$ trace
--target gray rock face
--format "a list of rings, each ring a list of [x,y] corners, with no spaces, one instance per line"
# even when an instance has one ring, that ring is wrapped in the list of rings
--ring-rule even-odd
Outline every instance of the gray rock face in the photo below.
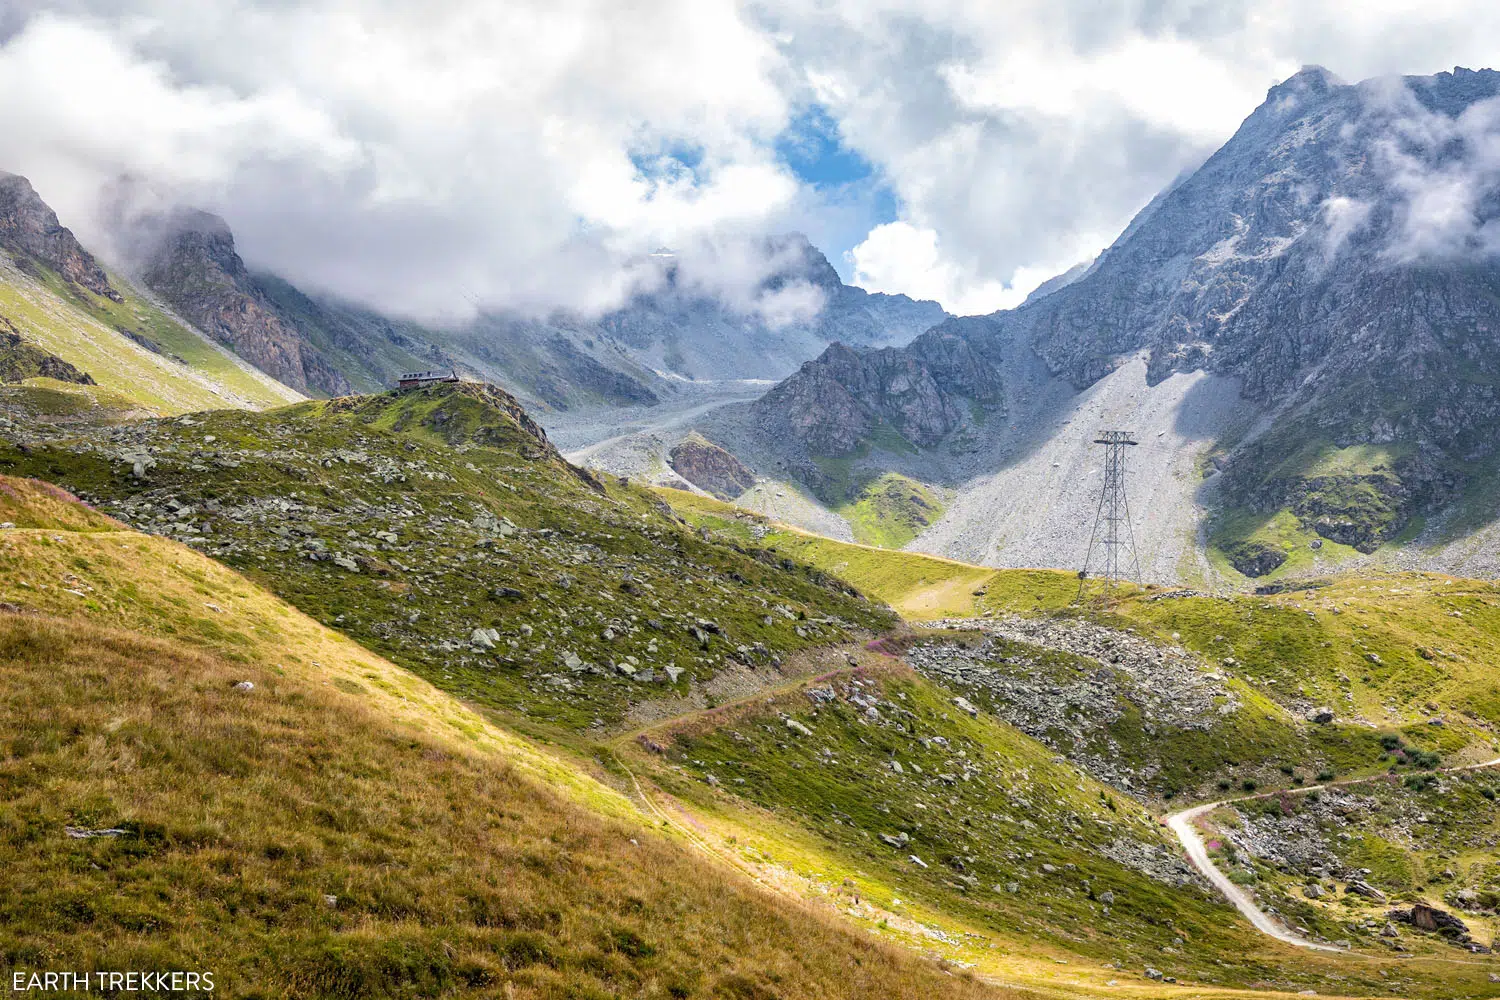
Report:
[[[962,427],[974,423],[969,402],[1003,413],[1005,391],[1001,377],[982,351],[985,335],[994,335],[994,326],[984,319],[951,319],[928,331],[906,348],[860,353],[840,343],[832,345],[818,359],[804,364],[797,374],[778,385],[752,406],[757,428],[769,439],[787,438],[801,444],[808,453],[835,457],[850,453],[885,425],[918,447],[932,447]]]
[[[285,319],[257,284],[237,252],[232,233],[222,219],[202,212],[183,211],[143,222],[135,238],[143,258],[142,280],[188,321],[266,373],[297,390],[343,395],[351,391],[350,382]]]
[[[51,268],[73,285],[116,302],[123,302],[123,297],[111,285],[106,275],[95,259],[77,241],[71,231],[61,225],[55,213],[40,197],[25,177],[0,171],[0,247],[23,258],[31,258]]]
[[[1242,376],[1246,396],[1267,402],[1331,393],[1377,373],[1376,364],[1399,363],[1406,372],[1451,350],[1466,353],[1462,339],[1487,330],[1494,315],[1482,269],[1494,275],[1494,259],[1421,253],[1402,170],[1435,169],[1444,152],[1413,142],[1398,154],[1389,149],[1412,121],[1454,129],[1458,114],[1500,93],[1500,75],[1489,71],[1345,86],[1323,70],[1310,67],[1275,88],[1230,141],[1192,176],[1154,201],[1081,280],[1016,315],[1052,367],[1082,385],[1097,379],[1126,351],[1149,349],[1153,380],[1175,370],[1207,369]],[[1381,417],[1385,400],[1376,400],[1347,429],[1368,441],[1406,436]]]
[[[1376,902],[1386,902],[1387,898],[1385,893],[1366,882],[1360,879],[1350,879],[1346,886],[1346,892],[1364,897]]]
[[[65,360],[25,341],[16,327],[7,317],[0,316],[0,382],[11,383],[39,376],[86,385],[96,384],[91,376]]]
[[[1129,762],[1119,753],[1088,750],[1091,740],[1108,739],[1108,728],[1132,706],[1154,731],[1164,728],[1203,731],[1240,709],[1240,701],[1218,671],[1207,671],[1199,660],[1183,648],[1157,645],[1141,637],[1084,622],[1061,619],[959,619],[934,622],[932,641],[914,646],[904,657],[913,668],[948,687],[965,693],[953,701],[958,709],[974,714],[981,706],[1063,754],[1101,781],[1123,788],[1139,787],[1154,777],[1154,766],[1145,762]],[[1079,669],[1066,674],[1047,671],[1036,657],[1046,650],[1062,651],[1080,658]],[[942,642],[943,630],[977,629],[993,637],[975,646]]]
[[[756,484],[754,474],[727,450],[696,436],[679,443],[672,448],[668,455],[670,467],[686,481],[723,500],[732,500]]]

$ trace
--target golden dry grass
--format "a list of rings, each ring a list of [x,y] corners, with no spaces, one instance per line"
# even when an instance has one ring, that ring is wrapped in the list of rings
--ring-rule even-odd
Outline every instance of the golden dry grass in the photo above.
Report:
[[[39,487],[6,479],[11,499],[35,492],[34,529],[8,529],[0,546],[0,596],[25,610],[0,612],[0,973],[30,970],[211,969],[219,994],[233,996],[772,997],[993,997],[1007,994],[948,972],[793,900],[775,896],[653,827],[618,795],[182,546],[117,530]],[[125,829],[121,836],[74,839],[69,829]],[[154,622],[158,636],[120,628]]]

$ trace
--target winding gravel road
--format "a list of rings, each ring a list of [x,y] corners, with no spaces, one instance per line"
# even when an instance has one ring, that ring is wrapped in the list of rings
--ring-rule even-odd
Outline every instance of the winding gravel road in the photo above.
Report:
[[[1294,932],[1260,908],[1246,891],[1228,879],[1209,858],[1206,846],[1193,824],[1197,818],[1218,807],[1236,802],[1251,801],[1285,793],[1277,791],[1236,797],[1202,804],[1168,815],[1164,821],[1181,843],[1193,865],[1261,932],[1277,940],[1294,946],[1329,952],[1344,952],[1345,949],[1312,941]],[[1379,778],[1371,777],[1287,790],[1295,794],[1369,782]],[[1477,764],[1440,769],[1439,773],[1451,773],[1489,768],[1500,765],[1500,757]]]
[[[1275,939],[1295,946],[1324,951],[1338,952],[1344,949],[1311,941],[1293,932],[1258,906],[1247,892],[1227,878],[1209,858],[1206,846],[1193,825],[1197,817],[1220,806],[1241,799],[1233,799],[1203,804],[1168,816],[1165,822],[1180,841],[1193,865],[1261,932]]]

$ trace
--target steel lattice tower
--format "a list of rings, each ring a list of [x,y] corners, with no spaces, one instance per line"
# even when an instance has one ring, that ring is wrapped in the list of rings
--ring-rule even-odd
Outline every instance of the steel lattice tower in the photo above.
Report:
[[[1127,430],[1102,431],[1094,443],[1105,446],[1104,476],[1094,525],[1080,578],[1079,598],[1083,597],[1096,547],[1102,548],[1102,562],[1096,574],[1104,579],[1103,597],[1107,600],[1121,580],[1129,579],[1139,583],[1140,575],[1125,487],[1125,447],[1138,445]]]

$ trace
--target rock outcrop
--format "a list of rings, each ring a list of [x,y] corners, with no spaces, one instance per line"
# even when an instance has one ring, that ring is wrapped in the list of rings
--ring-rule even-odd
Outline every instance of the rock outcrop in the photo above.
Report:
[[[0,171],[0,247],[21,258],[22,265],[29,258],[55,271],[67,281],[78,288],[117,302],[123,302],[123,296],[112,287],[105,273],[92,255],[80,245],[70,230],[61,225],[54,211],[44,202],[25,177]]]
[[[728,451],[698,436],[694,435],[674,446],[669,453],[669,463],[675,472],[690,483],[722,500],[732,500],[756,484],[754,474]]]
[[[266,373],[297,390],[337,396],[351,392],[350,381],[280,315],[236,252],[233,236],[224,220],[204,212],[180,211],[148,224],[150,231],[142,271],[142,281],[188,321]]]
[[[1004,408],[1004,382],[982,352],[983,336],[995,332],[988,320],[972,318],[948,320],[924,334],[905,349],[885,349],[862,353],[842,344],[833,345],[755,403],[752,411],[759,431],[768,438],[795,441],[813,455],[840,456],[853,452],[884,424],[917,447],[933,447],[973,419],[969,402],[992,409]]]
[[[85,385],[97,384],[91,376],[65,360],[23,339],[14,324],[4,316],[0,316],[0,382],[12,383],[35,377],[45,377]]]

